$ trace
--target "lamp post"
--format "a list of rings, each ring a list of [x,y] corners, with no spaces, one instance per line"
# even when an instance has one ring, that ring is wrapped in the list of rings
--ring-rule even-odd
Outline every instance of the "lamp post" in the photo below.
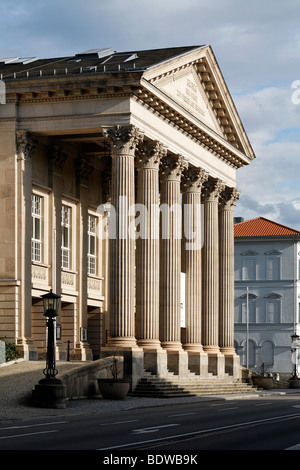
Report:
[[[57,379],[56,376],[58,372],[56,368],[55,340],[54,331],[54,325],[55,319],[58,313],[58,309],[60,300],[60,296],[54,293],[50,289],[50,292],[42,296],[44,307],[44,315],[47,319],[47,348],[46,367],[43,372],[46,377],[40,380],[39,382],[32,391],[32,395],[33,401],[36,406],[49,408],[66,408],[66,387],[61,380]]]
[[[292,360],[294,364],[292,377],[289,380],[289,387],[292,388],[300,388],[300,379],[298,375],[298,355],[299,343],[300,337],[295,333],[291,335],[292,343],[292,349],[291,347],[292,355]]]
[[[55,319],[58,313],[59,304],[60,300],[60,296],[52,292],[52,288],[49,293],[41,296],[43,300],[44,310],[44,314],[47,318],[47,346],[46,367],[43,371],[47,379],[54,378],[57,374],[56,363],[55,342],[54,329]]]

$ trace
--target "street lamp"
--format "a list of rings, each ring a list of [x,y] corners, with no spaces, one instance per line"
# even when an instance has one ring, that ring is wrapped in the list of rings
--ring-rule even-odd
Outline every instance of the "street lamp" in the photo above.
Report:
[[[289,381],[290,383],[290,388],[300,388],[300,379],[298,375],[298,355],[299,343],[300,337],[295,333],[291,335],[292,343],[292,349],[291,347],[292,355],[292,359],[294,364],[293,373],[293,374]]]
[[[33,403],[37,406],[51,408],[66,408],[66,385],[59,379],[55,377],[58,372],[56,368],[54,324],[55,319],[58,314],[59,303],[61,297],[50,290],[50,292],[41,296],[43,300],[44,310],[44,315],[47,319],[47,352],[46,367],[43,372],[46,377],[40,380],[38,384],[37,383],[32,391]]]
[[[55,345],[54,326],[54,322],[57,315],[60,300],[60,296],[52,292],[51,288],[50,292],[41,296],[43,300],[44,310],[44,314],[47,318],[47,348],[46,367],[43,371],[47,379],[52,379],[57,375],[56,362]]]

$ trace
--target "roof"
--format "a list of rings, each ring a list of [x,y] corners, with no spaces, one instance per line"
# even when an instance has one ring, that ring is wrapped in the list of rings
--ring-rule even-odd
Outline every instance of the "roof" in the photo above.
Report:
[[[34,76],[34,72],[37,72],[36,76],[38,77],[42,71],[43,76],[53,75],[53,70],[58,74],[62,71],[65,73],[80,73],[94,69],[100,72],[139,71],[147,69],[166,61],[170,60],[198,49],[204,46],[183,46],[178,47],[155,49],[149,50],[117,52],[110,48],[97,49],[93,49],[78,53],[73,56],[41,59],[37,57],[28,57],[24,58],[14,57],[10,57],[0,58],[0,72],[2,79],[21,78],[28,76]]]
[[[250,220],[238,223],[234,225],[234,234],[235,238],[242,237],[262,237],[279,236],[283,236],[300,235],[299,231],[288,227],[278,223],[272,221],[262,217],[258,217]]]

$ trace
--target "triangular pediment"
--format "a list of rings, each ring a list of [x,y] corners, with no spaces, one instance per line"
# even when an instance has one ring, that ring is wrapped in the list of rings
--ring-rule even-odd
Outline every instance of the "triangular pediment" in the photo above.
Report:
[[[243,153],[251,160],[255,158],[254,154],[220,69],[210,46],[202,46],[189,52],[150,67],[143,75],[145,82],[153,85],[155,89],[172,99],[173,103],[190,114],[199,121],[200,126],[206,127]]]
[[[199,75],[193,65],[192,65],[183,69],[174,71],[170,74],[162,78],[158,79],[155,83],[156,87],[171,97],[175,101],[189,112],[207,125],[207,126],[223,136],[223,131],[216,117],[212,106],[207,96]]]

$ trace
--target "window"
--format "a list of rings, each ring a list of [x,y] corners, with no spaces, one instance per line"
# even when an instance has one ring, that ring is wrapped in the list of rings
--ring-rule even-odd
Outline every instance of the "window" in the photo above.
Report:
[[[274,293],[266,296],[266,319],[267,323],[280,323],[281,319],[281,296],[278,294]]]
[[[243,259],[242,278],[244,280],[255,280],[256,278],[256,259],[252,257],[246,257]]]
[[[88,274],[95,275],[97,274],[97,232],[96,234],[97,226],[97,219],[95,216],[89,215],[88,218]]]
[[[31,203],[32,223],[32,244],[31,255],[32,261],[37,262],[42,262],[42,197],[32,194],[31,200],[32,204]]]
[[[62,268],[67,269],[71,269],[71,207],[64,205],[62,207],[62,218],[61,222],[62,228]]]
[[[279,277],[280,271],[280,258],[278,257],[268,257],[267,260],[267,280],[279,280],[280,276]]]

